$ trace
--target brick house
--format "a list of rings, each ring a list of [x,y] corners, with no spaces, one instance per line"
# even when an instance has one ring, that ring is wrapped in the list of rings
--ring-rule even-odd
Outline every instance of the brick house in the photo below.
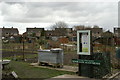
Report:
[[[2,27],[4,28],[0,28],[0,29],[2,33],[2,37],[3,41],[8,40],[10,42],[19,42],[19,32],[17,28],[12,28],[14,27],[10,28],[8,28]]]
[[[12,28],[14,27],[10,28],[8,28],[2,27],[4,28],[0,28],[2,31],[2,36],[6,37],[11,36],[18,36],[19,34],[19,32],[17,28]]]
[[[114,34],[108,30],[108,31],[105,32],[101,34],[102,38],[103,38],[102,43],[106,45],[114,45],[114,39],[115,41],[114,36]]]
[[[26,32],[28,37],[30,36],[34,36],[38,38],[39,40],[40,36],[44,36],[44,28],[38,28],[34,27],[36,28],[26,28]]]
[[[115,27],[114,30],[114,35],[115,37],[114,36],[115,41],[115,45],[120,45],[120,27]]]
[[[47,40],[48,39],[52,39],[54,36],[54,38],[57,37],[55,38],[64,37],[71,37],[72,35],[72,28],[55,28],[55,30],[49,30],[45,31],[46,35]]]
[[[90,30],[92,31],[92,35],[93,41],[96,37],[97,38],[101,36],[103,32],[103,28],[97,28],[85,27],[79,27],[75,28],[78,29],[73,31],[72,32],[73,41],[76,41],[77,39],[77,30]]]
[[[100,37],[103,32],[103,28],[85,28],[85,30],[91,30],[92,32],[92,36],[95,37]]]
[[[120,28],[116,27],[114,29],[114,36],[119,37],[120,37]]]
[[[57,33],[56,36],[71,36],[72,30],[72,28],[55,28],[55,33]]]

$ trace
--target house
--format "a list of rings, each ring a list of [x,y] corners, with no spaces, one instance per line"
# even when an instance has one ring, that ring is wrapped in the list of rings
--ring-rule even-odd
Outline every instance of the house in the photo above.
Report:
[[[55,30],[49,30],[45,31],[46,35],[46,38],[49,39],[57,39],[61,37],[69,37],[69,39],[72,35],[72,28],[55,28]]]
[[[102,42],[100,43],[107,45],[114,45],[114,34],[108,30],[108,31],[105,32],[101,34]]]
[[[26,32],[28,37],[33,37],[33,36],[38,38],[39,39],[42,35],[43,37],[45,33],[44,32],[44,28],[38,28],[34,27],[36,28],[26,28]]]
[[[114,29],[114,34],[116,37],[120,37],[120,28],[116,27]]]
[[[91,30],[92,32],[92,38],[93,40],[99,37],[101,37],[101,36],[103,32],[103,28],[96,27],[90,28],[92,27],[82,27],[84,26],[80,27],[82,26],[77,26],[76,30],[72,31],[72,41],[76,41],[77,39],[77,30]]]
[[[115,41],[115,45],[120,45],[120,27],[115,27],[114,30],[114,35],[115,37],[114,36]]]
[[[12,42],[19,42],[19,32],[17,28],[12,28],[14,27],[10,28],[8,28],[2,27],[4,28],[0,28],[0,29],[2,33],[2,38],[3,42],[7,42],[5,41],[9,42],[7,41]]]
[[[103,28],[98,28],[94,27],[92,28],[85,28],[85,30],[91,30],[92,32],[92,36],[95,37],[100,37],[103,32]]]
[[[85,27],[84,25],[79,25],[81,26],[74,26],[75,30],[75,31],[80,30],[91,30],[92,32],[92,36],[98,38],[96,37],[100,37],[103,32],[103,28],[98,28],[100,27],[95,25],[93,28],[89,27]]]
[[[67,37],[71,36],[72,30],[72,28],[55,28],[56,37],[57,36],[67,36]]]
[[[19,32],[17,28],[12,28],[14,27],[10,28],[6,28],[5,27],[1,28],[2,32],[2,36],[5,37],[11,36],[15,36],[19,35]]]
[[[54,30],[47,30],[46,29],[45,34],[46,39],[50,39],[51,40],[53,36],[54,38],[55,34]]]

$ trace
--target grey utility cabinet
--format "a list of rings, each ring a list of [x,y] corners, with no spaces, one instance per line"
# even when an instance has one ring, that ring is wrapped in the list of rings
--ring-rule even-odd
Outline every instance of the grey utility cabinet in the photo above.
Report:
[[[55,67],[63,67],[63,50],[60,48],[53,48],[55,49],[43,50],[38,50],[38,61],[39,65],[45,64],[54,66]]]

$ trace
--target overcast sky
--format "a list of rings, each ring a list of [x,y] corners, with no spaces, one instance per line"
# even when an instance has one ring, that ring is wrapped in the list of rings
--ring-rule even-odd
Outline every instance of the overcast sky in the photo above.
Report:
[[[26,31],[26,27],[43,27],[47,29],[53,24],[56,22],[60,21],[64,21],[65,22],[71,27],[74,25],[91,25],[89,26],[97,25],[105,29],[106,30],[110,29],[112,31],[114,26],[118,26],[118,3],[116,2],[0,2],[0,27],[4,27],[2,26],[9,27],[13,27],[11,26],[18,28],[20,33],[22,33]]]

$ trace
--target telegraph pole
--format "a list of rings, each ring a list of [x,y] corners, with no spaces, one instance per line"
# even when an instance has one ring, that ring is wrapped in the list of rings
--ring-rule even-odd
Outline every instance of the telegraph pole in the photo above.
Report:
[[[23,61],[25,57],[24,54],[24,35],[22,36],[23,42]]]

